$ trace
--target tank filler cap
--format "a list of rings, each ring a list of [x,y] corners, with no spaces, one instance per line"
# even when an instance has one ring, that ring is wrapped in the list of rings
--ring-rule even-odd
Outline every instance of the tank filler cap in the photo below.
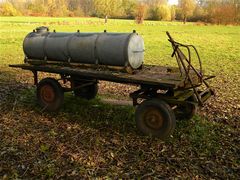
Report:
[[[44,26],[40,26],[42,27],[37,27],[36,30],[37,33],[44,33],[49,31],[49,28]]]

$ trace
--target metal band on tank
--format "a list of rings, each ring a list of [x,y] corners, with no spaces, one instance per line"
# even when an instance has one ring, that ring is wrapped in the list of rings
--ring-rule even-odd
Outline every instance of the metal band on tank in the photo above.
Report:
[[[45,34],[45,37],[43,41],[43,46],[44,60],[48,61],[47,60],[46,47],[46,40],[51,33],[49,31],[46,36]]]
[[[106,32],[97,34],[98,35],[95,41],[94,50],[95,64],[99,65],[97,64],[99,64],[99,59],[97,51],[97,45],[98,39],[99,39],[101,35],[106,34]]]
[[[66,44],[67,48],[67,52],[68,60],[67,58],[68,63],[70,63],[72,58],[70,54],[69,44],[72,39],[75,35],[80,34],[78,33],[73,33],[68,39]]]

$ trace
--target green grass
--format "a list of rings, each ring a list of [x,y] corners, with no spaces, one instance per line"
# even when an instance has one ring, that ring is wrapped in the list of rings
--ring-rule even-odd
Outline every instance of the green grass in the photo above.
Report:
[[[60,18],[38,17],[0,17],[0,138],[0,177],[18,178],[23,179],[34,177],[38,179],[52,178],[81,177],[85,178],[91,177],[114,178],[118,177],[129,178],[139,177],[176,178],[220,178],[239,179],[239,135],[240,79],[240,48],[239,44],[240,34],[240,26],[231,26],[199,25],[192,23],[183,24],[179,22],[166,22],[146,21],[141,25],[137,25],[133,20],[109,20],[108,24],[104,24],[104,20],[96,18]],[[146,50],[145,59],[145,64],[170,65],[176,65],[175,59],[171,58],[172,49],[165,32],[169,31],[175,40],[184,43],[196,45],[203,62],[204,72],[218,76],[211,83],[216,93],[216,97],[211,99],[205,107],[190,121],[178,121],[176,129],[171,137],[164,142],[158,139],[142,136],[137,132],[134,120],[134,108],[129,106],[120,106],[106,105],[101,102],[102,97],[115,97],[120,98],[128,93],[118,93],[127,89],[113,89],[113,94],[101,94],[95,100],[87,101],[75,97],[70,93],[66,93],[63,107],[59,112],[51,113],[43,112],[36,102],[35,89],[32,85],[32,74],[25,71],[8,68],[9,64],[23,63],[22,43],[25,36],[38,26],[48,26],[50,30],[74,32],[79,29],[83,32],[102,32],[105,28],[109,32],[131,32],[135,29],[144,38]]]

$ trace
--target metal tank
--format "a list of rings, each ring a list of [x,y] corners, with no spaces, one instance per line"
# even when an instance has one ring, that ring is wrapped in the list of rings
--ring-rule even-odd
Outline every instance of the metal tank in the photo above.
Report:
[[[111,66],[122,66],[127,67],[129,66],[133,69],[137,69],[142,65],[144,58],[144,42],[141,36],[134,32],[132,33],[109,33],[105,32],[101,33],[89,33],[75,32],[77,33],[49,32],[48,27],[40,27],[35,30],[27,35],[23,43],[23,48],[25,55],[27,59],[35,60],[56,61],[73,63],[94,64],[104,65]]]

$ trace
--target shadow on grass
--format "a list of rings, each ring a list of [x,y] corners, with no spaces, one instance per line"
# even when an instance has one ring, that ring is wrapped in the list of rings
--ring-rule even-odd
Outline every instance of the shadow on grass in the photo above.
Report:
[[[137,132],[134,120],[134,108],[130,106],[119,106],[101,103],[100,97],[93,100],[89,101],[74,97],[70,92],[65,95],[65,101],[63,106],[59,112],[49,113],[45,112],[37,105],[36,101],[35,88],[28,84],[23,84],[17,80],[15,72],[6,72],[0,73],[1,88],[9,88],[5,85],[10,85],[9,89],[11,93],[5,95],[5,100],[0,109],[2,121],[0,121],[1,130],[0,135],[2,137],[0,145],[1,150],[0,159],[2,166],[2,171],[0,168],[0,176],[6,174],[10,177],[17,178],[38,177],[36,178],[97,177],[123,177],[127,178],[142,177],[158,177],[158,178],[182,176],[189,177],[196,177],[197,174],[204,178],[219,175],[215,177],[224,177],[230,169],[232,173],[227,176],[235,176],[235,170],[230,168],[222,170],[222,168],[226,163],[235,161],[237,153],[230,149],[225,148],[220,148],[224,141],[225,144],[235,150],[238,144],[229,142],[224,139],[230,133],[234,136],[234,132],[227,132],[224,127],[196,116],[191,121],[178,121],[173,136],[169,138],[164,142],[158,139],[140,136]],[[212,159],[210,168],[204,163]],[[221,159],[223,153],[225,153],[225,157],[230,157],[226,162],[224,158]],[[220,157],[219,163],[214,163],[215,157]]]
[[[7,103],[8,105],[8,101],[12,102],[18,99],[22,90],[28,89],[33,86],[31,84],[19,82],[17,79],[18,74],[16,73],[19,71],[15,71],[11,69],[4,67],[0,67],[0,107],[1,109],[5,107],[3,105]]]
[[[81,98],[77,97],[70,93],[66,93],[64,99],[64,103],[61,109],[57,112],[47,112],[42,110],[38,105],[36,101],[35,88],[22,91],[22,95],[18,103],[23,108],[34,110],[37,114],[49,117],[54,118],[60,121],[65,121],[71,123],[76,123],[89,128],[93,128],[100,131],[106,131],[114,132],[122,134],[130,133],[131,132],[136,133],[135,127],[134,114],[134,108],[130,106],[121,106],[108,104],[101,102],[101,97],[97,97],[97,98],[89,101]]]
[[[101,96],[99,96],[95,99],[89,101],[75,96],[71,93],[65,93],[64,103],[61,109],[57,112],[47,112],[40,108],[37,103],[36,96],[35,88],[27,88],[29,89],[24,89],[17,93],[20,95],[18,96],[17,103],[13,104],[15,107],[7,106],[13,108],[21,108],[27,111],[33,111],[40,116],[47,117],[47,118],[56,119],[56,123],[59,122],[65,122],[73,124],[76,123],[86,128],[90,128],[104,134],[110,134],[114,133],[119,135],[124,136],[128,134],[135,134],[141,138],[146,139],[158,140],[154,138],[149,137],[145,137],[138,133],[136,127],[134,118],[135,114],[135,108],[131,106],[115,105],[103,103],[101,100]],[[214,124],[197,115],[193,119],[189,120],[177,120],[177,125],[173,135],[169,138],[164,141],[170,144],[175,141],[178,141],[184,138],[188,139],[197,150],[201,150],[205,152],[210,148],[211,149],[213,143],[218,139],[218,136],[214,134],[216,124]],[[212,150],[210,150],[211,155]],[[207,147],[210,145],[211,147]]]
[[[9,90],[4,90],[4,94],[0,91],[0,96],[4,97],[4,101],[2,101],[3,106],[0,106],[2,110],[9,111],[19,108],[26,109],[26,111],[33,111],[39,115],[57,119],[62,120],[73,123],[77,123],[91,128],[97,129],[100,131],[106,131],[120,133],[120,134],[137,133],[136,128],[134,117],[135,110],[133,106],[114,105],[108,104],[101,102],[101,96],[99,96],[95,99],[89,101],[76,97],[71,93],[65,93],[64,102],[63,107],[57,112],[46,112],[38,106],[37,102],[36,97],[35,87],[26,83],[22,83],[16,80],[17,75],[15,71],[4,71],[0,73],[1,84],[0,85],[1,89],[7,88]],[[196,116],[193,120],[189,121],[178,121],[176,129],[174,135],[176,140],[183,135],[180,133],[185,133],[187,134],[192,133],[194,134],[198,132],[196,142],[201,141],[201,139],[208,130],[208,128],[202,128],[206,125],[206,127],[210,124],[202,123],[202,118]],[[198,129],[195,133],[192,129],[199,126],[201,126],[200,128],[201,134]],[[171,137],[170,141],[174,140]],[[196,121],[194,120],[199,119]]]
[[[74,123],[78,123],[82,125],[97,129],[111,129],[111,131],[116,131],[119,133],[126,133],[130,131],[135,131],[134,112],[134,108],[130,106],[119,106],[102,103],[99,96],[93,100],[88,101],[77,97],[74,97],[72,93],[65,93],[64,102],[63,107],[57,112],[45,112],[38,106],[36,98],[36,88],[31,84],[26,83],[22,83],[17,80],[18,75],[16,71],[5,68],[0,73],[0,96],[1,100],[0,106],[0,110],[5,112],[12,111],[17,108],[25,109],[26,112],[33,111],[39,115],[46,116],[53,118],[62,119]]]

